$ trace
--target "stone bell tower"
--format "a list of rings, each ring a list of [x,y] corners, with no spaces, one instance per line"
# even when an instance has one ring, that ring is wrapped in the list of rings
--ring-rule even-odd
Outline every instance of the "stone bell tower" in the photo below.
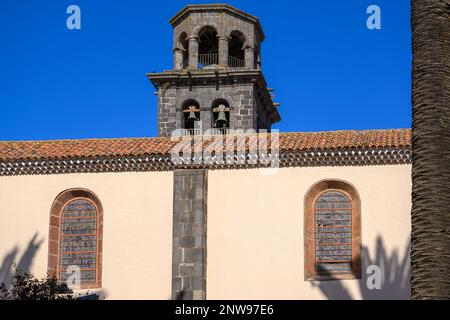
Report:
[[[173,69],[158,73],[146,74],[157,90],[158,98],[158,136],[170,136],[173,130],[182,129],[187,134],[200,134],[209,129],[218,134],[237,129],[270,130],[273,123],[281,121],[277,108],[278,104],[274,103],[261,70],[261,43],[265,38],[258,18],[248,14],[228,5],[219,4],[209,5],[188,5],[170,20],[173,30]]]

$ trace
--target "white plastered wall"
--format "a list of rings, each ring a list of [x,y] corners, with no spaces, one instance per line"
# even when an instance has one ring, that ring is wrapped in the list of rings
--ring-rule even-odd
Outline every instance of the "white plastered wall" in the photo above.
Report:
[[[274,175],[264,177],[259,169],[249,170],[209,171],[208,189],[207,295],[208,299],[361,299],[402,299],[409,298],[409,259],[404,268],[401,263],[403,258],[408,259],[407,247],[410,241],[411,175],[411,165],[394,165],[390,166],[282,168]],[[351,280],[314,282],[304,280],[303,223],[303,201],[308,189],[316,182],[328,179],[336,179],[346,181],[355,187],[361,198],[362,244],[369,252],[370,264],[380,265],[382,272],[382,290],[369,290],[366,285],[367,278],[366,271],[367,265],[362,265],[363,280]]]
[[[173,172],[146,172],[144,173],[119,173],[40,175],[0,177],[0,269],[0,282],[7,277],[9,266],[13,262],[29,268],[39,277],[47,273],[47,262],[50,207],[59,193],[70,188],[85,188],[91,190],[99,197],[104,209],[103,244],[103,287],[100,293],[110,299],[169,299],[171,295],[172,225]]]

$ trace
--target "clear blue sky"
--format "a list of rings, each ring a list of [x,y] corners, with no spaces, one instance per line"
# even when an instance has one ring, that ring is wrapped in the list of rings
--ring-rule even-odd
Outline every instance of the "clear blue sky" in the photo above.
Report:
[[[148,72],[159,71],[172,68],[172,30],[168,20],[188,3],[206,3],[205,1],[165,0],[70,0],[0,0],[0,140],[26,140],[155,136],[157,127],[157,103],[153,87],[144,75]],[[315,131],[351,129],[405,128],[411,126],[410,78],[411,58],[409,17],[411,0],[324,0],[320,1],[286,0],[271,1],[261,0],[231,0],[227,3],[259,17],[266,35],[262,48],[263,70],[269,86],[275,88],[275,100],[280,103],[281,122],[274,126],[282,131]],[[382,13],[382,30],[368,30],[366,26],[366,8],[373,3],[381,7]],[[79,5],[82,13],[81,30],[70,31],[66,27],[66,9],[71,4]]]

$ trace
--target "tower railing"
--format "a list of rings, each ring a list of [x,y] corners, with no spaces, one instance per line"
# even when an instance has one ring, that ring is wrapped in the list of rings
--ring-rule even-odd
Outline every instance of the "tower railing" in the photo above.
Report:
[[[202,135],[202,132],[200,128],[195,128],[197,129],[182,129],[179,131],[179,135],[182,136],[193,136]]]
[[[202,68],[214,65],[218,65],[219,61],[219,58],[218,53],[209,53],[207,54],[199,54],[198,57],[198,62],[199,68]],[[234,68],[244,68],[245,66],[245,61],[238,58],[230,55],[228,58],[228,66]]]
[[[209,53],[207,54],[200,54],[198,55],[199,67],[204,67],[212,65],[217,65],[218,63],[218,53]]]
[[[230,67],[237,68],[241,68],[245,67],[245,61],[230,55],[228,58],[228,66]]]
[[[176,136],[192,136],[211,135],[221,135],[232,134],[234,130],[227,128],[212,128],[209,130],[204,132],[199,128],[195,128],[197,129],[178,129]]]
[[[212,134],[210,135],[225,135],[230,133],[230,129],[228,128],[213,128],[215,129],[211,129],[210,133]]]

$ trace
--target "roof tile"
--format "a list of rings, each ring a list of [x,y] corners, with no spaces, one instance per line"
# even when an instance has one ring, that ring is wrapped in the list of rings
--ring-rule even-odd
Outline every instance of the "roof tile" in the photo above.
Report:
[[[0,160],[7,161],[25,159],[49,159],[66,158],[118,156],[135,156],[149,154],[169,155],[172,148],[178,143],[168,138],[157,137],[159,138],[139,138],[105,139],[60,140],[44,141],[0,141]],[[389,130],[340,131],[320,132],[302,132],[280,133],[279,140],[279,147],[281,151],[296,152],[312,150],[350,149],[365,148],[411,148],[411,129],[391,129]]]

